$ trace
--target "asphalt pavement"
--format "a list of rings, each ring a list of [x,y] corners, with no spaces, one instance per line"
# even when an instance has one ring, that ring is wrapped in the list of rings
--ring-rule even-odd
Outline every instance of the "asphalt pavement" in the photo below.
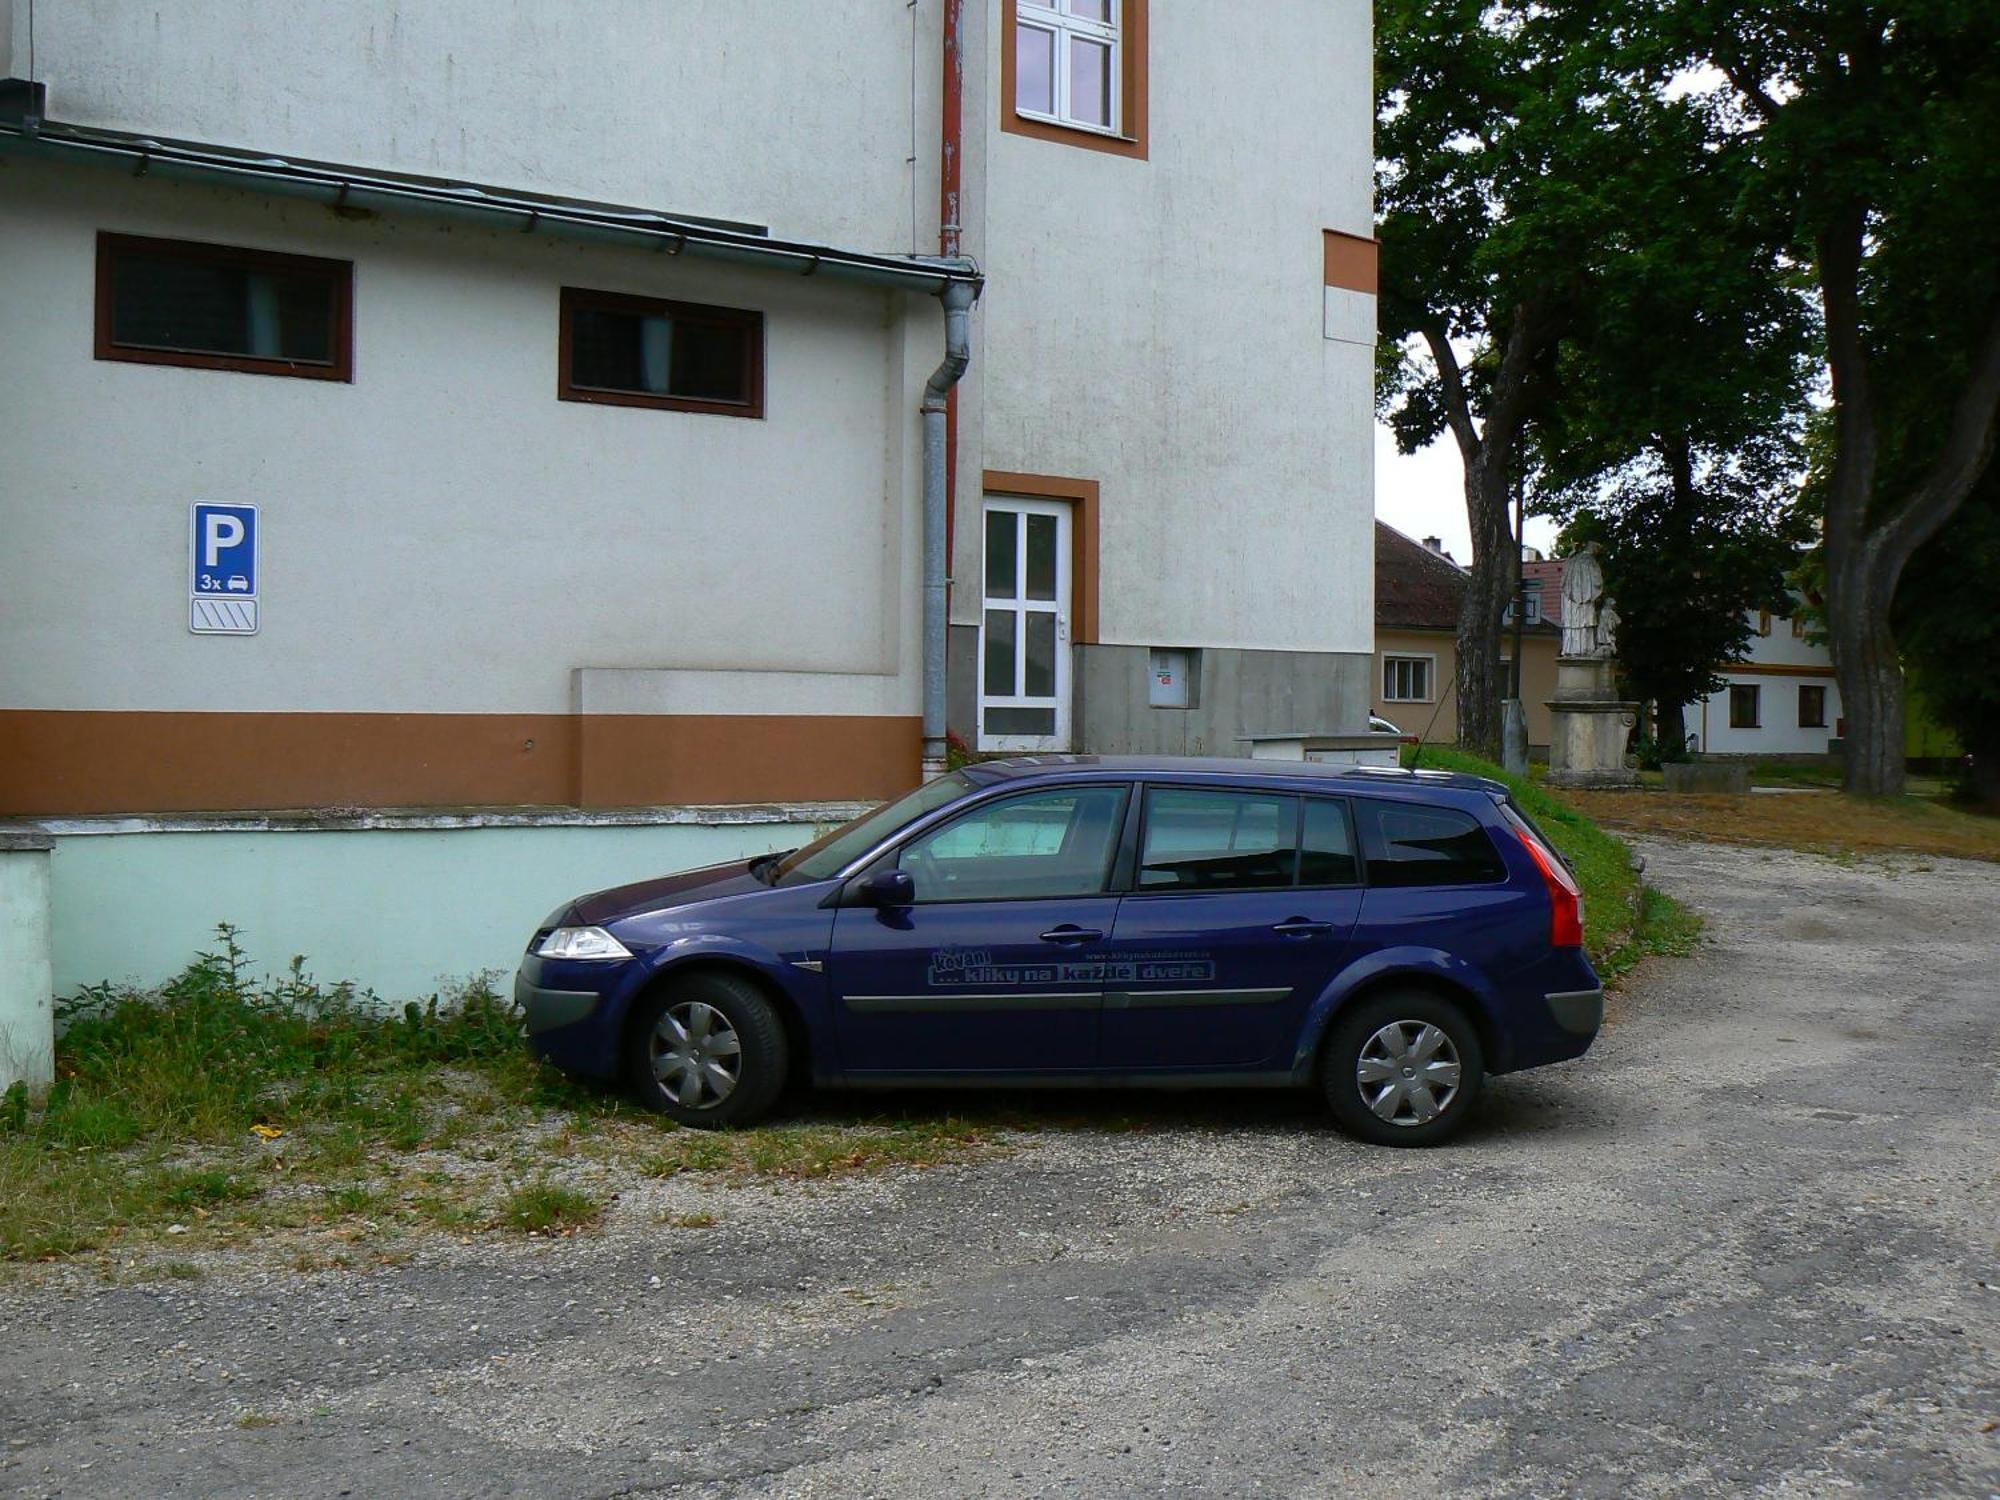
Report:
[[[601,1234],[551,1242],[440,1242],[393,1270],[299,1273],[249,1256],[194,1281],[105,1286],[82,1274],[0,1282],[0,1493],[75,1496],[493,1496],[1566,1495],[1973,1496],[2000,1494],[2000,975],[2000,866],[1933,860],[1852,863],[1720,846],[1647,844],[1653,879],[1703,911],[1713,940],[1697,957],[1654,964],[1630,982],[1598,1047],[1577,1063],[1497,1081],[1472,1133],[1436,1152],[1380,1151],[1344,1140],[1301,1098],[1213,1095],[1113,1101],[1093,1129],[1032,1132],[1004,1158],[822,1185],[634,1184]],[[717,1214],[713,1229],[660,1223],[693,1212]]]

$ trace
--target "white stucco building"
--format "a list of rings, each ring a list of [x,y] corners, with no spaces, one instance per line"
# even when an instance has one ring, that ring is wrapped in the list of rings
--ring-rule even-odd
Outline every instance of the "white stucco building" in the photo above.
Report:
[[[1365,0],[1270,0],[1255,24],[1191,0],[615,0],[584,8],[467,0],[277,8],[247,0],[195,0],[162,10],[87,0],[0,1],[0,338],[11,375],[0,405],[0,815],[54,831],[56,985],[161,977],[227,918],[275,963],[293,952],[394,995],[512,960],[521,934],[563,897],[640,873],[784,844],[920,776],[929,644],[932,712],[974,748],[1238,753],[1241,734],[1362,728],[1371,696],[1371,15]],[[255,525],[254,551],[200,552],[236,534],[195,523],[198,503]],[[945,312],[974,298],[963,378],[950,387]]]
[[[1692,705],[1686,717],[1698,750],[1711,755],[1757,757],[1826,756],[1840,735],[1841,709],[1839,688],[1827,646],[1808,639],[1806,623],[1797,612],[1786,618],[1760,611],[1752,620],[1754,630],[1746,656],[1719,668],[1725,687]]]

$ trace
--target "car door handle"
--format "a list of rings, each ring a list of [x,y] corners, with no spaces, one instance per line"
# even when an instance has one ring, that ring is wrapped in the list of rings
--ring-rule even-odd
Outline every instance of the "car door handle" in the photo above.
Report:
[[[1096,929],[1088,929],[1066,924],[1040,934],[1043,941],[1064,945],[1075,945],[1097,940],[1103,938],[1103,931]]]
[[[1327,935],[1333,930],[1333,924],[1329,922],[1312,920],[1301,917],[1294,917],[1274,925],[1272,930],[1282,936],[1303,938]]]

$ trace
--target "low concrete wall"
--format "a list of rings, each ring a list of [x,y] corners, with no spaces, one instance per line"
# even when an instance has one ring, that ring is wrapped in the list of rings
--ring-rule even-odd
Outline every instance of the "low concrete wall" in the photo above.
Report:
[[[841,803],[788,807],[660,810],[627,815],[519,814],[302,819],[108,820],[51,824],[56,840],[50,868],[54,993],[65,996],[98,981],[154,985],[178,972],[213,940],[217,922],[235,924],[257,972],[281,972],[297,953],[323,981],[351,980],[396,1005],[491,970],[511,971],[538,921],[576,895],[648,877],[803,844],[862,809]]]
[[[1669,792],[1707,794],[1739,794],[1749,792],[1751,784],[1750,763],[1744,760],[1701,760],[1663,764],[1662,769],[1665,787]]]
[[[51,997],[51,839],[40,834],[0,832],[0,1092],[23,1080],[32,1086],[47,1084],[53,1076],[53,1023]]]

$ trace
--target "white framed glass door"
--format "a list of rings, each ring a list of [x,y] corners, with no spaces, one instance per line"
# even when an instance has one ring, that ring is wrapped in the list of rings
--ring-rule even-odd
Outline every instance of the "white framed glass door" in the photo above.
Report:
[[[1070,620],[1072,519],[1069,505],[1058,502],[988,496],[983,511],[982,597],[979,662],[979,749],[1001,751],[1061,751],[1070,748],[1071,684]]]

